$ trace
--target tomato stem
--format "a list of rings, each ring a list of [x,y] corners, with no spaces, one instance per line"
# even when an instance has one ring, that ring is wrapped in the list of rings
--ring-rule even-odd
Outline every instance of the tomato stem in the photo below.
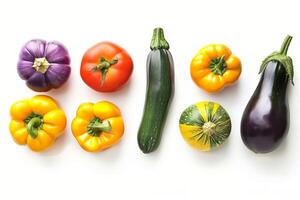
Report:
[[[103,57],[101,57],[100,60],[99,64],[95,67],[92,69],[95,71],[100,71],[102,74],[102,76],[100,84],[102,86],[104,84],[106,77],[106,75],[110,67],[118,62],[118,59],[115,58],[110,61],[106,59]]]

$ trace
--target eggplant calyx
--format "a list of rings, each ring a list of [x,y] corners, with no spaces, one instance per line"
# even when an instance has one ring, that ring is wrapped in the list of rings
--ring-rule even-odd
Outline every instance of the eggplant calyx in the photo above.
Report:
[[[104,121],[100,120],[99,118],[95,118],[91,120],[87,127],[87,132],[92,136],[101,136],[99,135],[103,132],[110,132],[112,128],[111,124],[108,120]]]
[[[272,61],[279,62],[285,69],[289,79],[294,86],[293,78],[294,76],[293,64],[292,60],[288,55],[287,57],[287,53],[291,40],[292,40],[292,36],[287,35],[283,43],[279,52],[274,52],[263,60],[259,73],[260,73],[264,72],[266,68],[268,63]]]
[[[162,49],[164,49],[168,50],[169,49],[169,45],[164,36],[164,33],[162,28],[156,28],[153,30],[153,34],[150,46],[151,50]]]
[[[45,57],[41,57],[43,58],[35,58],[34,62],[32,66],[35,70],[42,73],[46,73],[50,65],[49,63]]]
[[[115,58],[110,61],[106,59],[103,57],[100,58],[100,63],[92,69],[94,70],[92,71],[100,71],[102,74],[102,76],[100,84],[102,86],[104,84],[106,77],[106,75],[110,67],[115,64],[118,63],[118,59]]]
[[[221,56],[223,57],[219,57],[211,60],[209,68],[214,74],[218,75],[222,75],[226,72],[227,66],[227,65],[225,61],[225,55]]]

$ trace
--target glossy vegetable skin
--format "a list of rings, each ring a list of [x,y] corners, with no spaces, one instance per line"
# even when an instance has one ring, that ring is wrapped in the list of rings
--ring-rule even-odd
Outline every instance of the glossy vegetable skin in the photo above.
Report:
[[[68,79],[70,75],[71,70],[70,65],[70,58],[67,50],[64,45],[56,41],[47,42],[44,40],[35,39],[28,42],[23,46],[19,55],[19,60],[17,66],[17,70],[20,77],[25,80],[28,87],[35,91],[40,92],[44,92],[49,90],[53,88],[58,88],[64,84]]]
[[[97,91],[102,92],[112,92],[117,90],[127,82],[132,73],[133,69],[133,62],[129,54],[121,47],[111,42],[101,42],[87,50],[82,59],[80,73],[83,80],[89,87]]]
[[[161,138],[164,125],[168,114],[169,106],[171,102],[173,96],[174,88],[174,71],[173,60],[170,52],[169,51],[169,46],[167,42],[164,37],[163,30],[160,28],[155,28],[154,31],[151,44],[151,51],[148,56],[147,63],[147,89],[143,115],[141,123],[139,128],[138,135],[138,142],[139,146],[143,153],[149,153],[155,151],[158,147],[160,143]]]
[[[280,144],[288,131],[289,125],[289,108],[287,98],[287,86],[290,79],[292,82],[293,76],[293,69],[291,57],[286,56],[288,47],[292,38],[293,37],[288,36],[283,44],[280,52],[276,52],[267,57],[263,63],[261,69],[262,75],[257,87],[248,104],[243,114],[241,125],[241,134],[244,144],[251,150],[256,153],[267,153],[276,149]]]
[[[226,85],[234,83],[239,77],[241,72],[241,63],[240,59],[236,56],[232,54],[231,50],[226,46],[222,44],[212,44],[204,47],[196,54],[192,61],[190,66],[190,70],[191,76],[196,85],[201,88],[208,92],[217,92],[224,88]]]
[[[226,141],[230,134],[231,130],[231,121],[229,116],[225,109],[220,105],[218,103],[205,101],[194,104],[188,107],[182,114],[180,118],[179,125],[181,133],[186,142],[196,149],[204,151],[209,151],[215,149],[219,147]]]
[[[91,103],[84,103],[80,105],[77,111],[77,115],[72,122],[72,131],[74,136],[81,147],[85,150],[89,152],[95,152],[103,150],[108,148],[117,143],[123,135],[124,131],[124,126],[122,117],[119,108],[115,105],[107,101],[102,101],[95,104]]]
[[[52,146],[55,141],[63,132],[66,126],[66,117],[64,113],[58,106],[56,102],[51,97],[39,95],[32,98],[19,101],[15,103],[11,106],[10,113],[11,114],[10,131],[13,138],[16,143],[21,145],[25,145],[27,144],[30,149],[37,152],[43,151],[47,149]]]

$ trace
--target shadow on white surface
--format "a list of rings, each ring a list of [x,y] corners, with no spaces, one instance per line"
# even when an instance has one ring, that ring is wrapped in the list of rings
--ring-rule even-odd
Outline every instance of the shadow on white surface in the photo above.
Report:
[[[132,86],[132,82],[136,82],[135,81],[131,79],[135,78],[133,76],[122,86],[121,87],[121,88],[116,91],[113,92],[101,93],[102,95],[111,98],[109,99],[114,99],[119,100],[119,98],[128,96],[128,94]]]
[[[89,157],[91,157],[94,161],[98,161],[100,163],[107,165],[117,162],[119,159],[120,161],[121,154],[123,147],[123,143],[121,138],[121,141],[120,141],[116,144],[107,149],[103,150],[103,151],[91,153],[92,152],[86,152],[86,151],[82,149],[83,154],[85,154]]]
[[[82,87],[80,92],[84,92],[84,94],[79,94],[84,99],[80,102],[82,103],[85,102],[89,102],[96,103],[96,102],[105,100],[110,101],[118,106],[122,105],[122,102],[128,98],[129,98],[129,96],[130,90],[132,86],[132,82],[134,82],[133,77],[133,75],[119,90],[112,92],[99,92],[95,90],[94,90],[88,86],[82,81],[81,80]],[[119,107],[121,110],[122,112],[122,109],[123,108]]]
[[[67,136],[67,132],[65,131],[55,142],[52,147],[44,152],[43,152],[39,154],[43,157],[53,157],[58,155],[62,153],[65,148],[66,144],[68,141],[69,140]]]
[[[220,91],[219,92],[208,94],[214,96],[214,97],[218,97],[223,98],[221,97],[226,96],[232,98],[233,98],[237,95],[240,95],[241,93],[240,88],[241,90],[241,83],[238,79],[238,81],[232,84],[227,86]],[[223,101],[225,101],[224,99]],[[221,101],[220,103],[222,103]]]
[[[288,155],[292,152],[289,152],[289,142],[288,140],[292,138],[288,136],[282,141],[282,142],[279,147],[272,152],[264,154],[259,154],[255,153],[250,150],[245,146],[245,148],[243,148],[244,156],[243,156],[252,168],[263,174],[267,174],[272,175],[280,173],[283,174],[290,173],[290,169],[292,168],[291,162],[292,163],[295,161]]]
[[[72,86],[71,84],[72,80],[70,77],[69,80],[60,87],[56,89],[52,89],[48,92],[44,94],[47,95],[48,95],[55,99],[58,96],[66,95],[66,94],[70,89]]]
[[[211,165],[212,163],[215,164],[222,164],[228,157],[230,153],[230,145],[231,147],[230,137],[228,140],[224,142],[224,143],[220,148],[216,149],[213,150],[209,152],[205,152],[195,149],[191,148],[191,155],[198,161],[203,165]],[[190,148],[188,145],[187,146]]]

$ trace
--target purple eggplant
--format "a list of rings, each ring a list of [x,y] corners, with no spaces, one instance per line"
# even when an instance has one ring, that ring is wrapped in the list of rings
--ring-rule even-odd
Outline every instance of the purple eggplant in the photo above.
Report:
[[[54,41],[48,42],[39,39],[35,39],[28,42],[23,46],[19,55],[19,60],[17,66],[17,70],[19,75],[22,79],[26,81],[27,86],[33,90],[39,92],[43,92],[48,91],[53,88],[58,88],[65,83],[68,79],[71,71],[69,54],[66,48],[61,43]]]
[[[256,153],[267,153],[276,149],[280,144],[287,133],[289,128],[289,110],[287,94],[287,87],[289,82],[293,82],[293,68],[292,59],[287,56],[287,51],[292,38],[291,36],[287,36],[283,43],[280,52],[275,52],[266,58],[262,63],[260,71],[262,75],[255,91],[247,105],[242,117],[241,126],[241,136],[244,143],[249,149]]]

